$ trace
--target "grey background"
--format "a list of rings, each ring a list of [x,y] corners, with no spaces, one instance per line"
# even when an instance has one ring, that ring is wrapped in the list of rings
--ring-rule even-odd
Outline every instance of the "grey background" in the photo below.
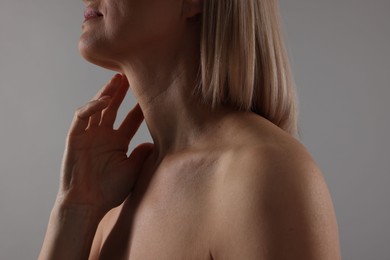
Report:
[[[301,141],[310,151],[323,172],[333,198],[339,225],[343,259],[390,259],[390,202],[390,162],[389,147],[390,119],[389,112],[390,84],[388,78],[390,74],[390,2],[386,0],[329,0],[325,1],[283,0],[281,4],[285,33],[299,94]],[[77,44],[81,29],[83,5],[80,1],[39,0],[27,1],[1,0],[0,9],[0,259],[36,259],[41,246],[49,214],[57,191],[60,166],[65,137],[75,109],[88,101],[113,74],[83,60],[78,53]],[[130,148],[141,142],[151,140],[144,123]],[[129,94],[122,108],[119,119],[123,118],[124,112],[131,108],[136,100]]]

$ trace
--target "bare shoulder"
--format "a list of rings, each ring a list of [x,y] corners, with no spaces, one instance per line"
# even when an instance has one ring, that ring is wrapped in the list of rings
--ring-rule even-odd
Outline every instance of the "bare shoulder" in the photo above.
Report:
[[[216,242],[213,252],[214,259],[301,259],[305,260],[312,259],[340,259],[337,223],[331,197],[321,171],[305,147],[296,139],[279,131],[263,122],[259,124],[258,134],[254,134],[257,127],[247,129],[242,135],[251,138],[243,138],[242,145],[226,154],[223,163],[223,172],[217,186],[215,209]]]

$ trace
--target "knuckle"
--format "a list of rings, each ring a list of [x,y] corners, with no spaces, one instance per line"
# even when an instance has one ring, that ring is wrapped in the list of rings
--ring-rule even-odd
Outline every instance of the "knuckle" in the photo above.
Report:
[[[85,114],[85,113],[88,109],[88,105],[83,105],[85,106],[82,106],[76,109],[75,113],[75,117],[80,118],[80,119],[83,118],[83,114]]]
[[[80,107],[76,109],[75,114],[76,115],[80,115],[84,110],[84,106],[82,107]]]
[[[92,100],[94,101],[90,101],[86,104],[82,106],[77,108],[74,113],[75,117],[83,119],[84,118],[89,114],[94,113],[92,112],[99,109],[98,105],[101,103],[96,100]]]

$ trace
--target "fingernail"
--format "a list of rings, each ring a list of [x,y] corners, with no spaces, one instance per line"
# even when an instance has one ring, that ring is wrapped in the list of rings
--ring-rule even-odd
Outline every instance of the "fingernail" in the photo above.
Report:
[[[119,74],[117,74],[113,77],[117,79],[118,78],[122,78],[122,75],[118,73]]]
[[[120,74],[116,74],[112,79],[112,83],[118,83],[121,78],[121,75]]]
[[[111,96],[106,95],[101,97],[97,100],[102,101],[107,100],[111,98]]]

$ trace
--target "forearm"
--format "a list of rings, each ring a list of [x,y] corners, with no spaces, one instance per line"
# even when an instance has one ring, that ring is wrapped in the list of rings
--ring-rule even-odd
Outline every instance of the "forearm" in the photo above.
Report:
[[[99,223],[102,218],[102,214],[94,210],[83,207],[67,207],[55,206],[51,213],[49,222],[43,245],[40,253],[39,260],[53,260],[70,259],[75,260],[88,259],[90,252],[92,243]]]

